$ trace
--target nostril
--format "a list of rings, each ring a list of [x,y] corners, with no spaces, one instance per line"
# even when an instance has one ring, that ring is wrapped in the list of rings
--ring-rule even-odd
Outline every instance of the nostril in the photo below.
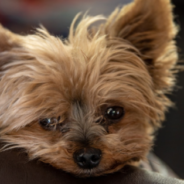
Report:
[[[83,154],[79,156],[77,160],[81,163],[84,164],[85,164],[86,160],[86,159]]]
[[[99,155],[92,155],[91,157],[91,161],[94,162],[95,162],[99,161],[100,157]]]
[[[80,164],[81,168],[84,164],[85,166],[86,160],[84,156],[84,154],[81,154],[76,156],[76,160],[79,166]]]
[[[81,162],[85,161],[84,160],[84,158],[83,154],[81,154],[77,156],[77,160]]]
[[[91,148],[85,148],[87,149],[82,149],[77,151],[77,152],[74,153],[74,159],[78,166],[82,167],[80,168],[90,169],[95,167],[98,166],[99,163],[101,158],[101,151],[99,149]]]

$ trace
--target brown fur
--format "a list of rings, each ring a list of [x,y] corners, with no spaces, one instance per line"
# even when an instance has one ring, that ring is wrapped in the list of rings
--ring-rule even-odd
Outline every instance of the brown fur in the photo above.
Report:
[[[62,40],[49,34],[45,28],[40,28],[35,35],[22,36],[14,34],[0,26],[0,78],[0,139],[7,143],[4,149],[18,147],[24,148],[31,159],[37,158],[56,167],[81,176],[100,175],[117,171],[125,165],[144,159],[151,148],[153,143],[153,132],[160,127],[167,109],[172,104],[166,96],[172,89],[175,83],[175,68],[177,60],[177,53],[174,39],[178,30],[173,22],[172,7],[169,0],[134,0],[136,1],[120,9],[116,9],[107,19],[102,16],[90,17],[84,16],[76,28],[74,29],[77,16],[71,26],[68,40]],[[102,150],[102,159],[98,167],[90,170],[81,169],[74,163],[73,154],[78,149],[91,146]],[[121,106],[125,109],[125,115],[121,121],[105,126],[95,122],[101,116],[101,112],[104,107],[116,105]],[[46,131],[37,123],[41,118],[54,117],[61,117],[61,123],[70,130],[64,134],[60,131]],[[102,26],[91,28],[92,24],[100,20],[106,21]]]

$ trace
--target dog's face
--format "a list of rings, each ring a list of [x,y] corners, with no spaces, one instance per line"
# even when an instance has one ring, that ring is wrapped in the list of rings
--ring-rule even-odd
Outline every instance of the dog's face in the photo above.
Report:
[[[153,135],[154,130],[160,126],[160,122],[164,119],[164,112],[171,103],[165,95],[172,87],[174,83],[173,69],[177,59],[176,48],[173,40],[176,33],[176,29],[172,21],[172,10],[169,0],[136,0],[135,2],[125,7],[120,11],[116,11],[98,28],[89,28],[90,25],[96,21],[104,19],[100,16],[94,17],[84,17],[79,24],[75,31],[72,24],[68,40],[63,41],[58,38],[52,36],[43,28],[39,30],[36,35],[21,36],[13,34],[1,27],[0,32],[2,40],[0,42],[0,68],[1,72],[0,91],[0,137],[8,146],[25,148],[30,158],[38,158],[44,162],[49,163],[57,168],[82,176],[100,175],[116,171],[127,164],[131,164],[145,158],[152,145]]]

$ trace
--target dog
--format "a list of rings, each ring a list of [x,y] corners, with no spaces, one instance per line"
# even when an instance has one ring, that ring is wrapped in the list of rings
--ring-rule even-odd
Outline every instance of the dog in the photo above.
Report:
[[[53,36],[43,27],[38,28],[35,34],[23,35],[15,34],[1,26],[0,31],[1,38],[0,43],[0,140],[5,143],[3,150],[15,148],[23,148],[31,159],[38,159],[57,168],[82,177],[97,176],[115,172],[127,165],[135,165],[139,167],[140,161],[145,160],[154,143],[154,134],[158,129],[165,118],[165,113],[172,104],[166,95],[171,92],[176,82],[178,54],[175,39],[178,29],[173,20],[172,5],[170,0],[136,0],[122,8],[118,8],[107,18],[101,15],[92,17],[85,15],[81,18],[80,22],[76,25],[80,15],[78,14],[73,21],[70,28],[68,39],[63,39]]]

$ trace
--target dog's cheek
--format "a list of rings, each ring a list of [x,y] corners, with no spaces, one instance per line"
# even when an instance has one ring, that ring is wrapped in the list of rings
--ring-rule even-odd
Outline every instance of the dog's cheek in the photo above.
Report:
[[[119,132],[123,129],[124,130],[131,131],[129,130],[134,129],[134,131],[138,132],[138,133],[142,131],[144,132],[148,132],[147,131],[146,129],[150,129],[148,128],[152,125],[149,125],[148,120],[144,115],[138,112],[134,109],[128,108],[126,108],[125,114],[123,118],[120,120],[116,122],[109,125],[108,128],[108,133],[111,134],[115,134]]]
[[[122,167],[127,164],[132,164],[139,161],[140,160],[145,159],[147,154],[151,148],[152,144],[152,137],[147,133],[146,128],[142,128],[144,127],[143,125],[141,129],[138,129],[139,123],[137,122],[138,123],[133,123],[128,126],[123,126],[118,132],[109,134],[104,136],[101,140],[101,142],[98,146],[103,149],[102,150],[103,154],[102,160],[100,164],[100,168],[101,167],[108,172],[115,171],[117,168]],[[111,125],[112,133],[115,129]]]

